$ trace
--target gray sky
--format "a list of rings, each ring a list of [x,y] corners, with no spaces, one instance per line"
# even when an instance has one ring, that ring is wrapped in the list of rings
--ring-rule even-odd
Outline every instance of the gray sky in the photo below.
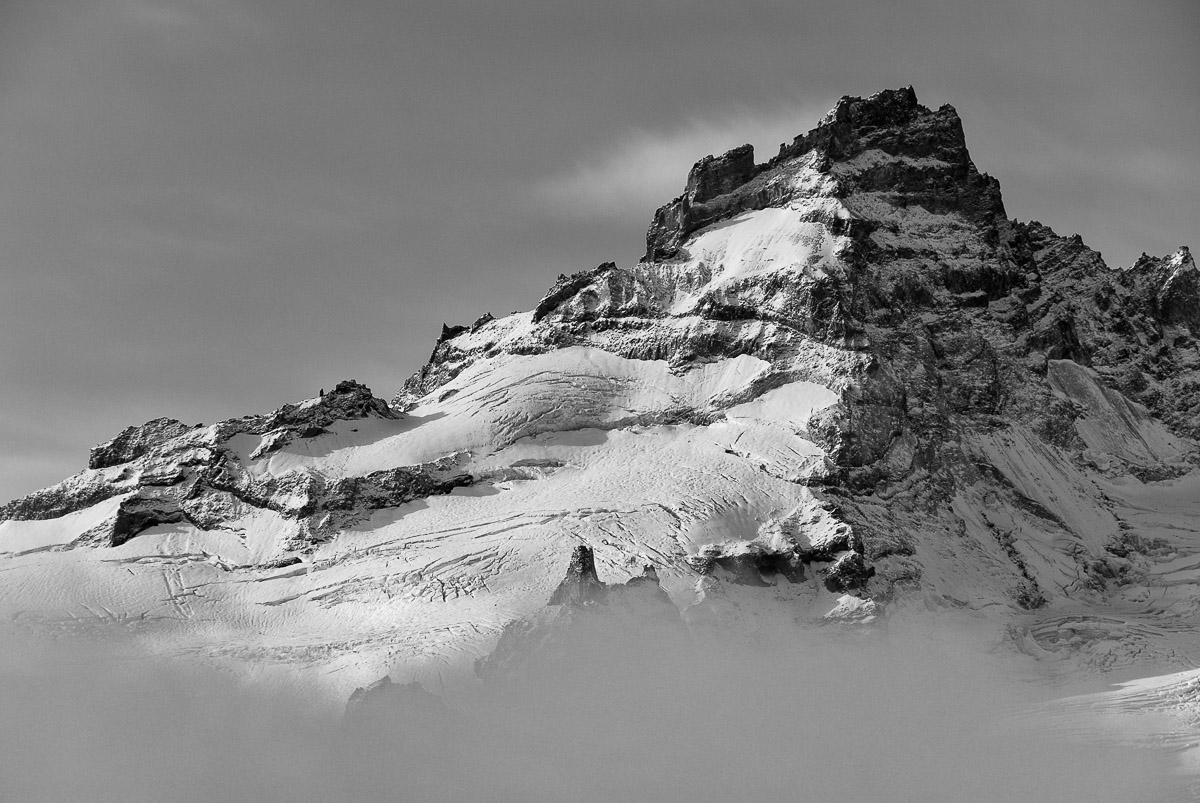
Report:
[[[88,448],[130,424],[165,415],[193,423],[272,409],[354,377],[387,398],[426,359],[441,325],[532,307],[558,274],[637,259],[653,209],[678,193],[693,160],[750,141],[763,161],[785,140],[810,128],[838,98],[912,83],[925,106],[953,103],[962,115],[975,163],[1000,180],[1010,216],[1044,221],[1063,234],[1079,233],[1114,265],[1200,243],[1200,7],[1192,0],[1081,0],[969,3],[956,0],[802,2],[641,0],[608,3],[342,0],[0,0],[0,498],[7,499],[59,480],[85,466]]]

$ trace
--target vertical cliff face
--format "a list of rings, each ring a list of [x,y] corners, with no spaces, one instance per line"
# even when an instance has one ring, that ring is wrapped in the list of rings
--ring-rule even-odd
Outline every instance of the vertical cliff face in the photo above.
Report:
[[[1188,560],[1200,551],[1196,437],[1200,436],[1200,275],[1188,249],[1115,271],[1077,238],[1007,218],[998,183],[974,167],[954,108],[927,109],[907,87],[840,101],[826,117],[762,164],[748,145],[695,163],[681,195],[655,212],[642,261],[564,275],[530,312],[444,327],[430,359],[387,404],[355,382],[269,414],[192,428],[164,418],[127,430],[93,451],[88,471],[0,509],[0,547],[32,581],[0,587],[0,606],[29,612],[55,607],[61,577],[107,578],[88,587],[97,600],[142,599],[114,589],[168,580],[170,616],[228,617],[247,629],[221,655],[259,655],[264,631],[272,653],[378,670],[385,659],[414,667],[471,663],[528,614],[557,621],[629,596],[652,566],[654,608],[667,596],[683,614],[671,628],[723,619],[750,629],[765,610],[789,624],[870,619],[920,608],[967,608],[1012,634],[1023,649],[1103,666],[1193,654],[1147,626],[1151,620],[1186,629],[1197,614]],[[120,584],[88,565],[89,545],[103,545],[129,564]],[[571,554],[573,584],[557,585]]]

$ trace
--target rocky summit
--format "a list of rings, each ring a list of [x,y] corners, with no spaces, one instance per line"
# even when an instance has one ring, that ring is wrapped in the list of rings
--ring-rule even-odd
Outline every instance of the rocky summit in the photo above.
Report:
[[[407,678],[517,664],[524,643],[555,643],[553,625],[642,606],[673,634],[721,626],[751,635],[773,621],[797,633],[821,625],[868,628],[957,615],[993,641],[1062,671],[1156,673],[1192,667],[1200,657],[1200,573],[1200,274],[1188,249],[1113,269],[1078,238],[1008,217],[997,180],[976,170],[954,108],[927,109],[905,88],[843,99],[814,127],[759,164],[749,144],[696,162],[681,195],[654,212],[642,261],[563,275],[531,311],[444,327],[431,358],[387,403],[354,381],[275,412],[200,427],[160,418],[93,448],[87,470],[0,509],[0,610],[30,630],[119,630],[147,648],[234,666],[253,662],[329,678],[346,691],[389,672]]]

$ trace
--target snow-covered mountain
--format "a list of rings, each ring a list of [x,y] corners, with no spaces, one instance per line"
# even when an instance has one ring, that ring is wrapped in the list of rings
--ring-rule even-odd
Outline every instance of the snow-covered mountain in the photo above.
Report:
[[[556,603],[610,596],[668,612],[663,627],[697,631],[716,621],[748,634],[827,623],[911,622],[941,613],[970,619],[989,638],[1071,673],[1116,669],[1141,675],[1191,668],[1200,657],[1196,622],[1200,560],[1200,273],[1187,249],[1113,270],[1078,238],[1008,218],[997,181],[975,169],[954,108],[929,109],[907,88],[842,101],[812,129],[760,164],[749,145],[695,163],[683,194],[655,212],[642,261],[563,275],[531,311],[444,328],[431,358],[387,403],[353,381],[276,412],[192,427],[166,418],[128,429],[93,450],[86,471],[0,508],[0,614],[33,631],[116,631],[151,651],[322,677],[343,693],[390,671],[406,678],[472,671],[479,658],[485,667],[511,663],[523,637],[543,633],[545,610],[570,565],[574,577]]]

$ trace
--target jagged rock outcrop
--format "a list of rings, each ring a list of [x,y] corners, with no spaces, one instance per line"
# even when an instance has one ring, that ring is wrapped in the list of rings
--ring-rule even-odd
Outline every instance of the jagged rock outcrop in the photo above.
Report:
[[[82,533],[79,540],[118,546],[153,526],[186,523],[203,530],[224,528],[253,508],[274,513],[291,522],[292,539],[279,547],[302,548],[370,515],[371,511],[398,506],[412,500],[446,493],[473,481],[451,458],[420,465],[392,467],[357,476],[330,477],[318,471],[297,469],[278,474],[256,472],[253,464],[281,451],[290,442],[326,436],[335,422],[367,419],[398,420],[398,414],[363,385],[349,379],[306,403],[286,405],[273,413],[223,421],[208,427],[184,425],[172,419],[157,419],[139,427],[129,427],[113,439],[92,449],[88,470],[56,486],[29,495],[0,508],[0,520],[51,520],[89,508],[112,497],[123,497],[106,520]]]
[[[251,456],[258,457],[279,449],[295,438],[311,438],[323,434],[333,422],[371,417],[392,418],[397,416],[382,399],[375,398],[368,387],[352,380],[339,382],[331,391],[320,396],[317,404],[286,405],[268,416],[253,416],[222,422],[217,425],[220,435],[226,438],[238,434],[263,435],[263,440]]]
[[[506,625],[492,651],[476,662],[476,674],[487,683],[503,683],[544,673],[572,672],[604,660],[617,661],[631,657],[644,661],[656,654],[677,654],[688,642],[688,633],[679,611],[664,591],[652,566],[643,567],[642,573],[617,584],[606,584],[597,577],[592,546],[578,545],[574,548],[564,577],[544,608]]]
[[[647,235],[646,261],[675,258],[688,235],[706,225],[744,212],[784,204],[806,189],[779,181],[779,169],[798,158],[811,157],[845,181],[844,193],[881,192],[939,215],[953,210],[973,222],[988,226],[1005,217],[998,181],[978,173],[969,156],[961,123],[954,109],[948,105],[933,112],[920,106],[911,88],[882,92],[868,99],[844,97],[814,130],[781,147],[778,155],[763,165],[754,165],[752,147],[746,144],[719,157],[705,157],[692,168],[684,194],[657,211]]]
[[[51,487],[34,492],[0,506],[0,521],[8,519],[25,521],[54,519],[90,507],[125,492],[121,486],[107,481],[104,477],[92,475],[77,476]]]
[[[140,533],[154,526],[164,524],[175,524],[191,520],[187,513],[176,500],[151,496],[142,496],[135,493],[122,500],[113,519],[108,539],[110,545],[119,546]]]
[[[573,605],[604,604],[607,587],[598,579],[594,562],[594,551],[589,547],[579,544],[572,554],[565,578],[556,589],[549,601],[549,605]]]
[[[140,457],[152,448],[187,432],[192,428],[175,419],[158,418],[139,426],[130,426],[111,440],[93,447],[89,457],[88,469],[98,469],[113,466],[128,462]]]

